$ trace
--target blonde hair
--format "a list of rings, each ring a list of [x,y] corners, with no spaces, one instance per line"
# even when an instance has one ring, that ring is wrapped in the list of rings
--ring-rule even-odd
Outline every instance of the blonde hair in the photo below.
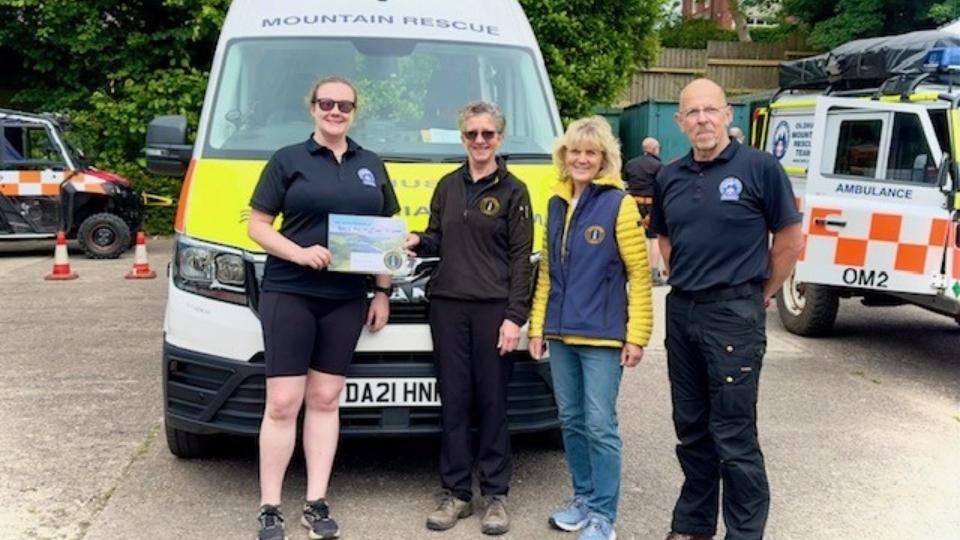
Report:
[[[316,97],[316,93],[321,86],[333,83],[339,83],[348,86],[353,93],[355,106],[354,109],[355,114],[360,108],[359,96],[356,86],[347,78],[336,76],[331,76],[320,79],[314,83],[310,92],[306,97],[307,110],[312,110],[313,104]]]
[[[559,171],[561,181],[569,181],[571,176],[566,164],[566,156],[568,148],[598,148],[602,154],[602,161],[598,174],[598,178],[619,177],[622,163],[620,142],[613,134],[610,124],[599,114],[574,121],[569,126],[564,135],[558,138],[555,142],[553,154],[553,162]]]

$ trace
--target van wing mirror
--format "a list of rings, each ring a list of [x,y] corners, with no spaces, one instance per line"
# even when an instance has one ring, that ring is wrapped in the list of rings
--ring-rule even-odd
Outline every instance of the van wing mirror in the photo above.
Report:
[[[192,156],[192,145],[187,144],[187,122],[186,117],[179,115],[157,117],[148,124],[146,136],[146,159],[147,169],[152,173],[165,176],[182,176],[186,173],[187,167]]]

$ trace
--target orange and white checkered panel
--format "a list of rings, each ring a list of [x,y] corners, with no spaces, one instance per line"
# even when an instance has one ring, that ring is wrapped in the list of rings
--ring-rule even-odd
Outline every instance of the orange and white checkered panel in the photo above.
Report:
[[[896,214],[874,213],[868,223],[858,222],[848,223],[844,230],[844,237],[839,237],[839,233],[816,223],[816,219],[832,218],[842,220],[842,211],[834,208],[814,208],[810,210],[811,220],[807,242],[806,255],[810,261],[821,264],[860,268],[891,268],[896,271],[919,274],[939,272],[942,254],[950,228],[948,220],[928,218],[905,225],[903,215]]]
[[[59,194],[63,173],[56,171],[1,171],[0,176],[0,193],[7,196],[55,196]]]
[[[73,185],[78,192],[102,194],[106,194],[105,184],[107,183],[104,179],[94,176],[81,173],[69,178],[69,183]]]

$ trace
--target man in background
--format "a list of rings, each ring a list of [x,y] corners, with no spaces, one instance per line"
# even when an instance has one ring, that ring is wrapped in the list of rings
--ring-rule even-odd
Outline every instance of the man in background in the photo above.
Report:
[[[660,252],[656,239],[656,235],[649,229],[651,207],[653,203],[653,195],[655,176],[662,166],[662,162],[659,158],[660,144],[654,137],[646,137],[641,144],[642,154],[630,160],[625,164],[622,175],[628,193],[633,196],[637,203],[641,214],[645,232],[648,253],[652,271],[653,286],[663,286],[666,282],[660,271]]]
[[[737,142],[742,144],[745,140],[745,136],[742,130],[738,127],[731,127],[729,130],[729,137],[736,140]]]

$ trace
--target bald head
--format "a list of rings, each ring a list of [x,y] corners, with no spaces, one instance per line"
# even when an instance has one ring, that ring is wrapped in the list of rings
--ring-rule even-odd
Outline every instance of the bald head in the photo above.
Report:
[[[693,81],[686,86],[680,93],[680,107],[683,111],[685,101],[699,99],[714,98],[722,103],[726,104],[726,98],[724,90],[712,80],[704,78],[700,78]]]
[[[656,156],[660,153],[660,144],[654,137],[648,137],[642,140],[641,146],[641,150],[646,153]]]
[[[679,109],[675,116],[678,126],[690,141],[696,161],[712,161],[729,145],[730,139],[727,129],[732,120],[732,112],[726,101],[725,93],[721,87],[711,80],[702,78],[689,83],[680,93]]]
[[[742,144],[745,138],[745,135],[742,130],[738,127],[731,127],[728,132],[730,137],[731,138],[736,140]]]

